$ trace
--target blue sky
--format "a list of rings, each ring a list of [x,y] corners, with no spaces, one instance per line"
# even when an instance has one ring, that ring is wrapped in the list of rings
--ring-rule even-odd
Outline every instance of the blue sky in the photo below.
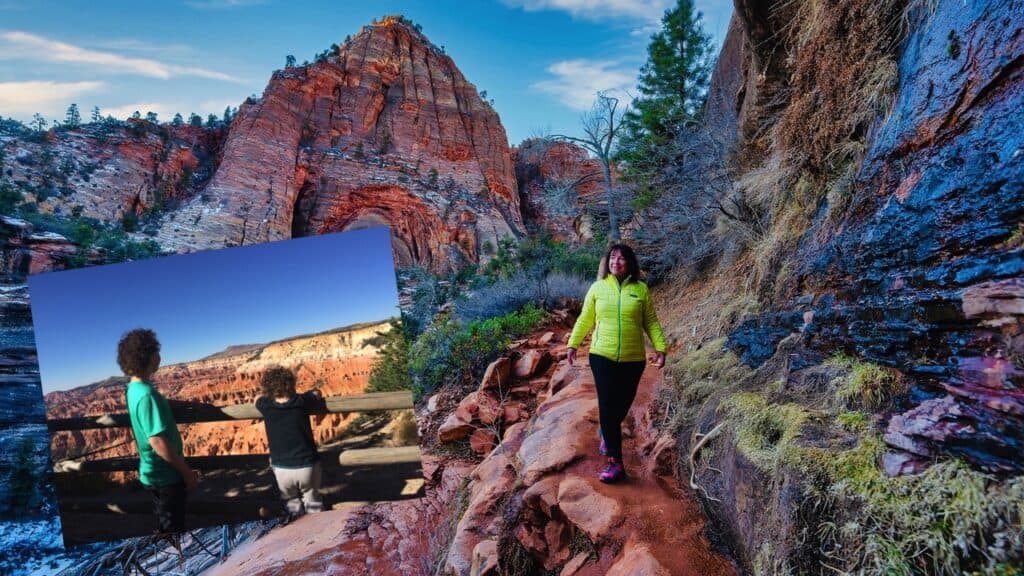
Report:
[[[163,365],[200,358],[234,345],[259,343],[346,326],[359,322],[383,320],[398,315],[397,289],[388,228],[377,228],[107,266],[36,275],[29,278],[30,298],[44,394],[53,390],[73,388],[121,373],[116,363],[116,344],[124,332],[139,327],[153,328],[161,341]]]
[[[648,42],[670,0],[415,0],[370,2],[277,0],[91,1],[0,0],[0,115],[27,121],[37,111],[51,120],[61,120],[69,103],[77,103],[86,119],[93,106],[122,119],[136,110],[157,112],[163,122],[176,113],[222,114],[226,106],[238,106],[250,94],[262,94],[272,70],[282,67],[288,53],[302,62],[385,14],[401,13],[422,26],[425,34],[450,54],[469,81],[493,98],[512,145],[542,132],[576,134],[579,114],[588,108],[596,90],[633,88]],[[732,10],[732,0],[696,0],[707,30],[720,47]]]

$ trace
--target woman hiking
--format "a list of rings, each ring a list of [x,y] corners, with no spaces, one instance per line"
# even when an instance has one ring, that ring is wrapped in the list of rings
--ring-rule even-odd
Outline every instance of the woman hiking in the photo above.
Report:
[[[648,335],[656,351],[653,364],[659,368],[664,365],[666,344],[647,285],[639,279],[639,265],[633,249],[624,244],[613,244],[606,255],[607,268],[591,286],[585,297],[582,310],[569,339],[567,357],[570,365],[574,364],[577,350],[585,337],[596,326],[589,352],[589,361],[597,390],[601,436],[600,451],[608,457],[607,465],[598,477],[602,482],[612,483],[624,478],[621,424],[625,418],[635,397],[646,362],[644,332]]]

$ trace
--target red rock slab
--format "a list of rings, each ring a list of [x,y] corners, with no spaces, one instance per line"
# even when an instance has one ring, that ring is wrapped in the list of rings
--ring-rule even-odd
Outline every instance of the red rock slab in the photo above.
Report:
[[[514,405],[505,405],[503,408],[504,412],[503,417],[503,424],[508,425],[513,424],[527,417],[528,413],[520,402]]]
[[[480,422],[485,425],[490,425],[495,423],[503,414],[503,408],[497,399],[488,393],[478,392],[476,398],[478,406],[478,411],[477,416]]]
[[[497,501],[510,490],[515,480],[515,475],[507,454],[496,451],[471,473],[476,481],[472,483],[469,502],[462,517],[458,522],[445,562],[445,568],[447,572],[461,575],[468,574],[473,561],[473,553],[477,545],[484,540],[498,537],[496,521],[491,512]]]
[[[465,438],[472,434],[474,427],[471,423],[465,419],[456,411],[449,415],[438,429],[438,438],[441,443],[460,440]]]
[[[576,476],[569,476],[559,486],[557,499],[559,508],[574,525],[586,532],[594,543],[603,543],[614,528],[623,522],[623,511],[613,494],[607,496],[596,490],[590,481]]]
[[[589,558],[589,554],[585,552],[581,552],[572,558],[563,568],[559,574],[559,576],[575,576],[583,565],[586,563]]]
[[[627,541],[619,558],[607,573],[607,576],[671,576],[671,572],[658,561],[651,551],[648,545],[637,542],[632,536]]]
[[[532,396],[535,392],[530,385],[520,385],[512,388],[509,393],[511,397],[527,397]]]
[[[501,357],[490,364],[486,369],[479,388],[480,391],[504,389],[507,383],[511,372],[511,360],[507,357]]]
[[[245,543],[234,550],[224,563],[218,564],[209,569],[207,574],[211,576],[228,576],[236,574],[255,574],[263,571],[272,570],[284,564],[318,555],[334,547],[345,538],[344,533],[346,522],[352,517],[353,509],[335,511],[328,511],[303,516],[286,526],[274,529],[258,540]]]
[[[569,386],[557,395],[547,401],[531,426],[531,433],[525,438],[517,456],[522,464],[520,472],[526,485],[530,486],[545,476],[563,469],[582,457],[596,435],[597,403],[592,386],[588,391],[582,384],[578,386]],[[580,435],[579,430],[590,430],[590,440],[584,440]]]
[[[498,558],[497,541],[493,540],[486,540],[481,542],[474,548],[473,553],[470,573],[475,576],[496,576],[498,573]]]
[[[1011,315],[1024,316],[1024,278],[1013,278],[1011,279],[986,282],[969,287],[962,292],[963,311],[966,318],[973,318],[994,315]]]
[[[532,338],[528,340],[528,346],[532,348],[542,348],[547,346],[553,340],[555,336],[554,332],[549,331],[540,336],[536,338]]]
[[[548,389],[550,394],[555,394],[563,388],[567,382],[567,378],[573,371],[574,367],[570,366],[568,362],[559,362],[549,381],[549,385]]]
[[[542,372],[548,368],[552,360],[550,354],[545,350],[527,350],[519,359],[516,363],[514,369],[514,374],[519,378],[525,379]]]
[[[469,440],[470,448],[476,453],[485,455],[491,452],[497,444],[498,438],[493,430],[486,428],[479,428],[472,433]]]

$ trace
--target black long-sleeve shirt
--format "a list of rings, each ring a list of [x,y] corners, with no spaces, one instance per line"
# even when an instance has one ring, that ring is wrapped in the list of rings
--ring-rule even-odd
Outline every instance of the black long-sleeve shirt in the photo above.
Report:
[[[323,400],[311,391],[293,397],[283,404],[269,398],[261,397],[256,400],[256,407],[263,417],[270,450],[271,464],[276,467],[287,468],[302,468],[312,466],[319,458],[312,433],[309,416],[310,412],[323,405]]]

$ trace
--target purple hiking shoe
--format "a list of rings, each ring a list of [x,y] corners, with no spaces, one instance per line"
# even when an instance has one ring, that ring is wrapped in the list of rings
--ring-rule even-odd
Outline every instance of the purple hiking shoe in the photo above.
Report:
[[[625,477],[625,472],[621,463],[616,458],[608,458],[608,463],[605,469],[599,475],[599,480],[604,483],[613,483]]]

